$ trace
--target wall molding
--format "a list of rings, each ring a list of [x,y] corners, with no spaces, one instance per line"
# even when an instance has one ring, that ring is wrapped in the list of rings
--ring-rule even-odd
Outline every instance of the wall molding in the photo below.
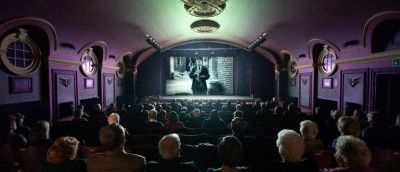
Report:
[[[367,62],[372,61],[389,59],[396,58],[396,56],[399,56],[400,58],[400,50],[391,50],[393,51],[388,51],[377,53],[366,55],[356,57],[345,59],[340,59],[336,60],[336,63],[339,64],[350,64],[363,62]],[[298,65],[296,68],[298,69],[309,68],[313,67],[313,64],[306,64],[304,65]]]
[[[63,64],[70,65],[74,65],[78,66],[82,65],[82,62],[78,61],[65,60],[63,59],[56,58],[52,57],[54,58],[49,58],[49,62],[52,63]],[[102,69],[111,69],[118,70],[119,68],[117,66],[107,65],[102,65]]]

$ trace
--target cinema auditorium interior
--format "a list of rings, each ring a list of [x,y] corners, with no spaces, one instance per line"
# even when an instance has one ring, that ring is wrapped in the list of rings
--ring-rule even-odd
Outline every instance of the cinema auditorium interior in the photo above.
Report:
[[[107,0],[1,0],[0,12],[0,172],[310,172],[400,172],[400,0]]]

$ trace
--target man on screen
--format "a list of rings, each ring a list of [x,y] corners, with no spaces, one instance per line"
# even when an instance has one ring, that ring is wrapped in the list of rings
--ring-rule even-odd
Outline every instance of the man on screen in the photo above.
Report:
[[[203,62],[201,58],[197,58],[196,61],[196,63],[192,68],[189,75],[192,80],[192,86],[191,88],[193,92],[193,95],[206,95],[207,93],[207,87],[206,80],[208,80],[210,76],[208,70],[205,66],[202,65]]]

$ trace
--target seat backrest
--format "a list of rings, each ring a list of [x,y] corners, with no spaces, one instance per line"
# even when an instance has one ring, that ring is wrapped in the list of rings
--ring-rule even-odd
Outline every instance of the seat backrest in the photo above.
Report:
[[[8,171],[13,172],[17,171],[16,163],[17,163],[15,154],[14,153],[14,148],[9,144],[5,144],[0,146],[0,167],[1,171]]]
[[[336,162],[334,156],[334,151],[330,149],[326,149],[328,150],[321,151],[320,153],[317,153],[310,157],[310,159],[316,163],[318,165],[319,169],[323,169],[328,168],[326,169],[333,168],[336,166]]]
[[[371,151],[372,153],[372,159],[371,166],[377,171],[400,171],[400,151],[398,150],[389,150],[379,149],[375,149]]]

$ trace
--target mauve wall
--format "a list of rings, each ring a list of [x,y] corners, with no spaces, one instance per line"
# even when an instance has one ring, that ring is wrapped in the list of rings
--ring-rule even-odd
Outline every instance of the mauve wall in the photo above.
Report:
[[[18,28],[23,28],[28,30],[28,35],[33,38],[40,48],[42,53],[40,68],[30,74],[18,76],[9,74],[3,65],[0,69],[0,88],[0,114],[7,114],[15,112],[23,112],[30,119],[58,120],[60,116],[59,112],[60,104],[72,101],[76,106],[83,100],[99,97],[105,106],[116,101],[116,98],[122,96],[122,84],[118,84],[118,78],[116,74],[117,58],[109,58],[110,54],[116,57],[122,56],[127,53],[117,48],[113,49],[107,44],[107,40],[101,41],[97,41],[102,38],[92,38],[88,39],[85,36],[83,40],[79,35],[68,35],[67,31],[55,32],[59,28],[54,27],[49,23],[43,19],[31,17],[26,17],[9,20],[3,20],[0,24],[0,36],[1,40],[11,32],[13,32]],[[92,76],[86,76],[81,72],[80,67],[82,52],[91,47],[98,48],[97,57],[102,62],[102,66],[96,74]],[[32,91],[25,93],[10,93],[10,77],[21,78],[30,78],[32,81]],[[102,79],[104,74],[114,77],[111,85],[104,91],[106,81]],[[85,78],[92,78],[94,81],[94,88],[85,88]],[[65,41],[75,46],[73,48],[63,47],[59,44]],[[69,79],[68,84],[64,85],[62,79]],[[105,97],[107,101],[103,100]]]

